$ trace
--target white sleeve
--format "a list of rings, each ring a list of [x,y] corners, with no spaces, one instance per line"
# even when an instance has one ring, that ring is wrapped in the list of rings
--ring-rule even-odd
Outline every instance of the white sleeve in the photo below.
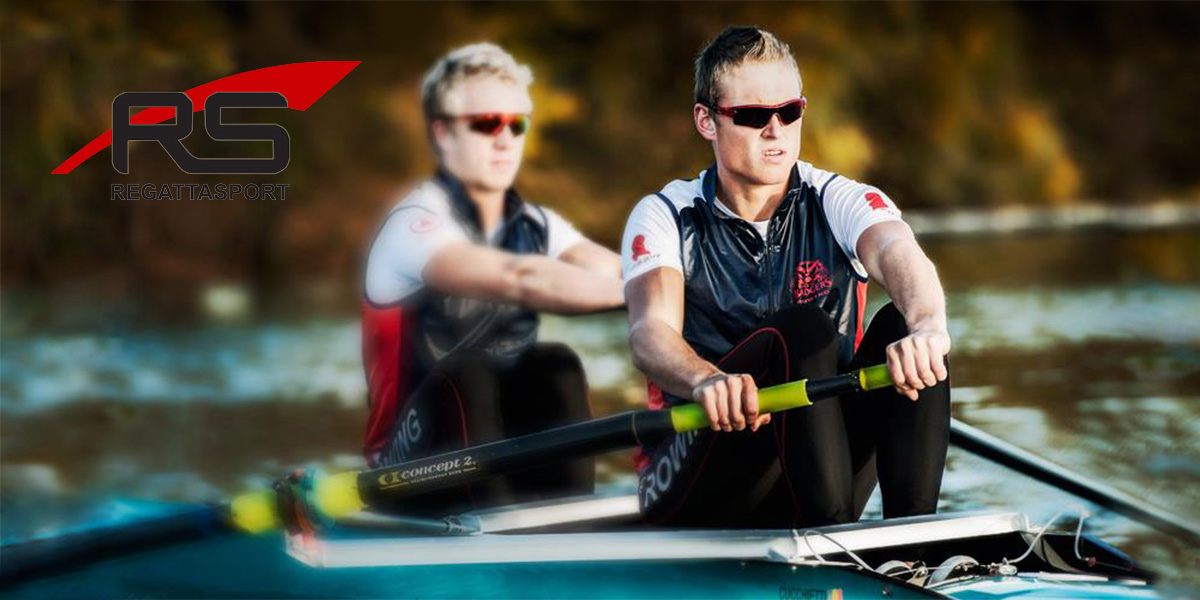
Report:
[[[547,255],[551,258],[556,258],[576,244],[586,239],[570,222],[554,211],[548,208],[542,207],[547,220]]]
[[[823,199],[823,207],[827,220],[838,243],[847,256],[857,262],[856,244],[862,233],[871,226],[878,223],[893,221],[901,221],[901,213],[891,199],[878,189],[840,176],[836,176],[825,188]]]
[[[683,272],[680,248],[681,244],[680,233],[673,213],[663,200],[655,195],[650,195],[642,199],[634,208],[626,224],[621,249],[623,279],[626,283],[643,274],[660,267],[668,267]]]
[[[379,303],[395,302],[417,290],[423,283],[423,270],[432,256],[446,245],[468,239],[461,227],[452,220],[421,205],[399,207],[390,213],[375,240],[368,258],[366,289],[368,300]]]

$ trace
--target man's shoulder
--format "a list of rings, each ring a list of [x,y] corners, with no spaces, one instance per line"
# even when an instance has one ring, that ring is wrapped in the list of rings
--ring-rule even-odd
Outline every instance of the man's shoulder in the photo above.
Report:
[[[696,199],[702,196],[702,190],[701,175],[691,179],[676,179],[669,182],[659,191],[649,194],[643,198],[642,202],[655,202],[667,204],[676,212],[693,205]]]
[[[809,163],[798,161],[797,166],[801,180],[809,185],[814,189],[821,200],[854,198],[873,193],[883,197],[883,192],[873,185],[861,182],[841,174],[817,168]]]
[[[450,212],[450,206],[449,197],[445,189],[432,180],[425,180],[414,185],[400,190],[395,195],[396,200],[389,212],[389,217],[400,211],[415,209],[420,211],[442,215]]]
[[[825,186],[836,180],[845,178],[839,174],[819,168],[805,161],[797,161],[796,166],[800,181],[814,188],[819,192],[823,190]]]
[[[396,191],[394,195],[394,202],[379,225],[372,246],[376,247],[382,244],[402,244],[413,243],[417,240],[430,237],[429,234],[448,227],[455,227],[455,219],[449,203],[449,199],[444,189],[430,179]]]
[[[546,206],[522,198],[521,211],[524,218],[529,219],[543,227],[550,227],[552,220],[552,215],[562,218],[556,211]]]

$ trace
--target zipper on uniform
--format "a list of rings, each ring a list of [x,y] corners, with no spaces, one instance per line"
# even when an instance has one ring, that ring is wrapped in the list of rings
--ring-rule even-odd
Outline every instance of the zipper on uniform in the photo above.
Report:
[[[777,226],[778,209],[771,217],[765,241],[765,250],[767,254],[768,274],[768,289],[769,297],[768,304],[772,315],[780,309],[780,304],[773,288],[773,272],[774,260],[772,256],[780,251],[782,244],[773,244],[771,240]],[[785,194],[785,202],[780,205],[790,207],[795,204],[799,191],[794,189]],[[786,274],[781,285],[788,286]]]
[[[772,215],[764,242],[764,251],[766,255],[768,303],[769,314],[775,314],[780,308],[774,288],[774,256],[777,252],[778,246],[772,243],[771,239],[775,229],[776,223],[776,217]]]

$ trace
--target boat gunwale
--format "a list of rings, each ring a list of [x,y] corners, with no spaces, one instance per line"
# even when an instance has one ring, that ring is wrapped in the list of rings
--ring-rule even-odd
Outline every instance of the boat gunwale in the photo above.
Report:
[[[711,559],[763,560],[795,564],[844,553],[842,546],[854,552],[1032,531],[1026,515],[1013,512],[979,511],[966,513],[931,515],[821,527],[808,530],[817,534],[805,537],[803,531],[783,529],[730,530],[634,530],[568,533],[506,533],[502,530],[472,535],[383,537],[365,538],[289,534],[286,551],[295,559],[310,566],[328,568],[536,562],[700,560]]]

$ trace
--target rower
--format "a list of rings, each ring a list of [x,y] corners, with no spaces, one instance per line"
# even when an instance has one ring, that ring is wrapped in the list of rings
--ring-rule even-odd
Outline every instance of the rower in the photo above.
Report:
[[[798,67],[786,43],[755,27],[731,27],[715,38],[697,58],[693,115],[696,129],[713,147],[716,163],[693,180],[676,180],[642,199],[628,219],[622,246],[633,361],[649,377],[651,407],[694,402],[705,406],[712,431],[683,433],[641,449],[638,461],[640,503],[649,522],[675,526],[784,527],[824,525],[858,520],[878,480],[885,518],[935,513],[946,453],[950,413],[949,372],[944,358],[950,349],[943,292],[937,275],[893,201],[881,190],[799,161],[802,119],[807,104]],[[758,412],[758,387],[806,377],[822,377],[885,361],[896,385],[773,416]],[[868,278],[878,281],[893,299],[863,327]]]
[[[537,343],[538,313],[579,314],[613,309],[623,305],[619,255],[585,238],[558,213],[524,200],[513,188],[531,121],[530,70],[496,45],[484,43],[456,49],[438,61],[423,80],[421,94],[426,130],[439,167],[433,177],[417,186],[390,210],[369,250],[362,313],[363,355],[371,403],[363,450],[370,466],[376,468],[588,419],[587,386],[578,356],[566,345]],[[593,491],[593,459],[579,459],[404,501],[406,514],[442,514]]]

